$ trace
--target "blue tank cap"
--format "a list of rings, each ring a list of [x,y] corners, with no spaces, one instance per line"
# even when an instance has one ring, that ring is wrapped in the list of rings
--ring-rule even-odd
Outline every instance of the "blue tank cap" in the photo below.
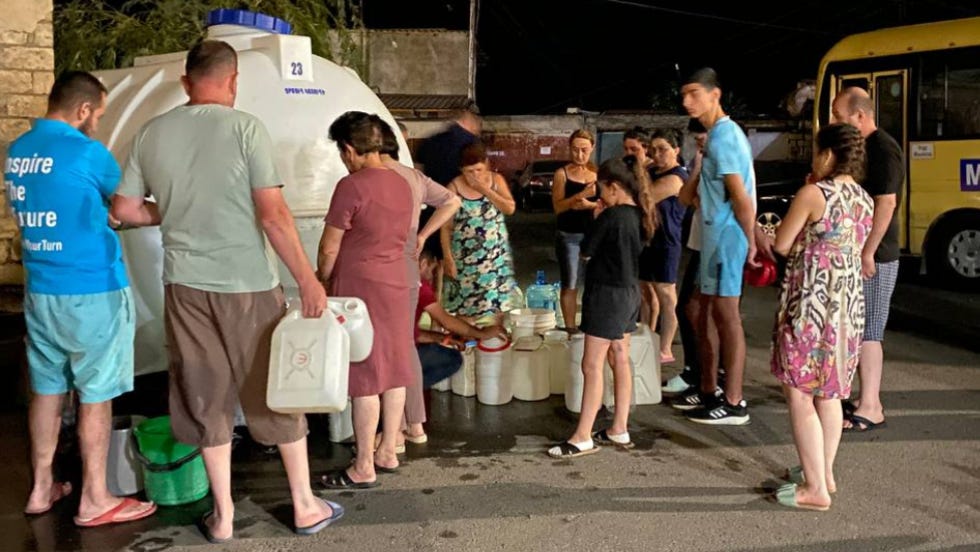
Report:
[[[250,27],[260,30],[278,34],[291,34],[292,27],[290,23],[272,16],[260,13],[245,10],[235,9],[217,9],[209,12],[207,17],[206,24],[207,27],[224,24],[236,25]]]

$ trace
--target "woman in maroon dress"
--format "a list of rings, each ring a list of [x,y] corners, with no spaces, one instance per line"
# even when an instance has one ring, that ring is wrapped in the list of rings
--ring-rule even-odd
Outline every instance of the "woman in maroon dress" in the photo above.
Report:
[[[374,330],[374,341],[370,356],[365,361],[350,364],[349,391],[352,401],[357,454],[352,467],[323,475],[320,482],[328,489],[370,488],[377,485],[376,470],[392,471],[398,467],[395,446],[405,402],[405,387],[413,382],[410,355],[415,354],[409,305],[411,285],[406,274],[404,253],[414,216],[412,191],[407,182],[395,172],[385,167],[379,153],[383,136],[375,119],[363,112],[346,112],[330,126],[330,138],[337,142],[342,159],[351,174],[339,181],[331,201],[319,247],[318,260],[319,273],[330,295],[359,297],[365,301]],[[383,437],[376,452],[374,446],[378,420],[382,417]]]

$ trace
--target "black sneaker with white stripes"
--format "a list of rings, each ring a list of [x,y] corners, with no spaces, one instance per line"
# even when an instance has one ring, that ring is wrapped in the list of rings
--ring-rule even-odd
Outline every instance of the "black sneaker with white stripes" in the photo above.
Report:
[[[711,425],[747,425],[750,421],[750,417],[747,410],[747,404],[743,399],[736,405],[729,404],[726,399],[719,405],[712,408],[703,408],[684,413],[686,417],[693,422]]]
[[[670,405],[674,408],[683,411],[688,411],[705,407],[705,405],[714,406],[723,402],[724,391],[718,387],[712,395],[706,395],[700,392],[698,387],[694,386],[683,393],[674,400]]]

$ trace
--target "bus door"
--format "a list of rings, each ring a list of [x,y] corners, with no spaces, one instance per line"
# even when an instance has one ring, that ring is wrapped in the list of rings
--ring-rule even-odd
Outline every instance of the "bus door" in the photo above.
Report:
[[[908,70],[894,70],[878,72],[833,76],[835,93],[849,87],[856,86],[867,90],[874,100],[876,108],[875,118],[877,125],[897,141],[905,154],[906,166],[908,168],[909,158],[907,149],[908,141]],[[896,211],[899,215],[900,225],[899,243],[903,250],[909,250],[909,235],[908,228],[910,213],[910,196],[908,170],[906,174],[901,202]]]

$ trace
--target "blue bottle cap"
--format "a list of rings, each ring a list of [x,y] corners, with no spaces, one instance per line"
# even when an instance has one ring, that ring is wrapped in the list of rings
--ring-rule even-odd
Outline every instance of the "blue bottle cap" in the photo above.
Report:
[[[292,27],[290,23],[275,17],[261,13],[237,9],[216,9],[208,13],[206,22],[206,26],[226,24],[236,25],[255,28],[255,29],[278,34],[291,34]]]

